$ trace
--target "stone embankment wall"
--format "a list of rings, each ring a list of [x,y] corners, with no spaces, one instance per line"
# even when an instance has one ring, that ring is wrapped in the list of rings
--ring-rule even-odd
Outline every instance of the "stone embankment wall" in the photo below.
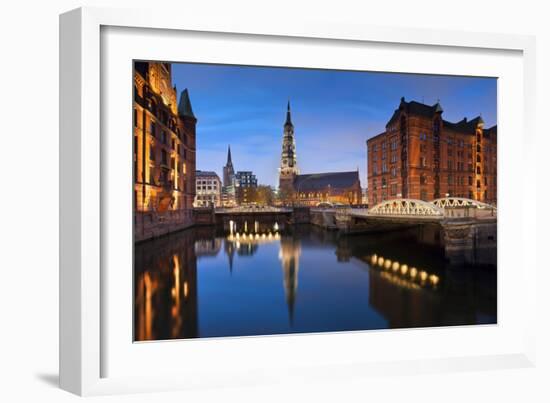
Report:
[[[169,210],[163,213],[153,212],[138,212],[134,213],[134,241],[138,242],[154,238],[173,232],[187,228],[193,225],[194,221],[193,216],[193,212],[189,210]]]

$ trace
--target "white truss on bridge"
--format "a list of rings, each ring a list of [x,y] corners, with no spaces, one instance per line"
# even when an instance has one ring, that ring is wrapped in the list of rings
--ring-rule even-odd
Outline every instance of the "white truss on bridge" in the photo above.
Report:
[[[380,203],[374,206],[373,208],[368,210],[369,215],[400,216],[412,216],[435,217],[443,217],[445,214],[442,208],[429,202],[413,199],[392,199]]]
[[[446,208],[458,208],[471,207],[479,209],[492,209],[496,210],[496,207],[489,204],[474,200],[466,198],[454,197],[448,197],[436,199],[431,202],[438,207],[445,209]]]

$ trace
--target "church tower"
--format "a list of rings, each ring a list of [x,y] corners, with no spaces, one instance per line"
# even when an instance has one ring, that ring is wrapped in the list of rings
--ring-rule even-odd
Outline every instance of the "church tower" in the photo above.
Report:
[[[291,120],[290,104],[288,101],[286,119],[284,126],[281,160],[279,171],[279,189],[291,189],[292,187],[295,176],[299,174],[297,163],[296,150],[294,134],[294,127]]]
[[[232,162],[230,146],[228,146],[228,149],[227,160],[226,164],[223,168],[223,185],[224,187],[231,186],[233,185],[235,175],[233,166]]]

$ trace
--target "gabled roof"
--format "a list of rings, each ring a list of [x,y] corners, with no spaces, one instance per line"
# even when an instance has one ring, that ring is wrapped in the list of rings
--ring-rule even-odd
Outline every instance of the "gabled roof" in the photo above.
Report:
[[[198,177],[214,177],[214,176],[219,178],[216,172],[212,171],[206,171],[196,170],[195,174],[197,178]]]
[[[366,140],[367,144],[372,140],[373,140],[379,137],[380,136],[382,136],[386,134],[387,132],[385,131],[383,132],[382,132]]]
[[[483,132],[484,137],[491,138],[496,138],[497,134],[497,125],[495,125],[487,129],[484,129]]]
[[[294,180],[294,189],[300,192],[303,191],[318,190],[327,188],[330,184],[330,188],[348,188],[353,186],[359,182],[359,175],[358,171],[350,171],[348,172],[334,172],[310,174],[297,175]]]
[[[465,118],[458,122],[454,123],[444,120],[443,121],[444,128],[445,127],[455,131],[467,134],[475,134],[476,129],[478,125],[484,123],[480,115],[479,116],[469,121]]]
[[[184,117],[190,117],[195,118],[190,101],[188,89],[187,88],[181,92],[179,103],[178,106],[178,112],[179,116]]]
[[[388,125],[394,121],[399,115],[400,111],[406,112],[407,114],[432,118],[435,114],[444,112],[439,102],[433,105],[429,105],[415,101],[411,101],[407,102],[403,96],[400,102],[399,108],[395,110],[392,116],[388,122]]]

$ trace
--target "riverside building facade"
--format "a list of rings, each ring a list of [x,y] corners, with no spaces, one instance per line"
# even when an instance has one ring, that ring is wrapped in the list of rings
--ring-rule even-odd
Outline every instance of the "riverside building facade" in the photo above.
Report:
[[[134,67],[133,135],[134,185],[134,232],[136,241],[146,239],[189,226],[192,222],[192,210],[195,194],[196,133],[197,118],[194,116],[187,88],[178,95],[176,87],[172,86],[171,63],[135,62]]]
[[[452,196],[468,198],[492,204],[497,204],[497,126],[485,128],[483,119],[479,116],[470,120],[466,118],[455,123],[443,119],[443,110],[440,104],[428,105],[414,101],[407,102],[404,97],[388,122],[385,131],[367,140],[368,202],[372,206],[385,200],[399,198],[419,199],[429,201],[439,198]]]
[[[220,179],[216,172],[212,171],[202,171],[198,170],[196,173],[196,193],[194,207],[221,207],[221,198],[222,184]]]

